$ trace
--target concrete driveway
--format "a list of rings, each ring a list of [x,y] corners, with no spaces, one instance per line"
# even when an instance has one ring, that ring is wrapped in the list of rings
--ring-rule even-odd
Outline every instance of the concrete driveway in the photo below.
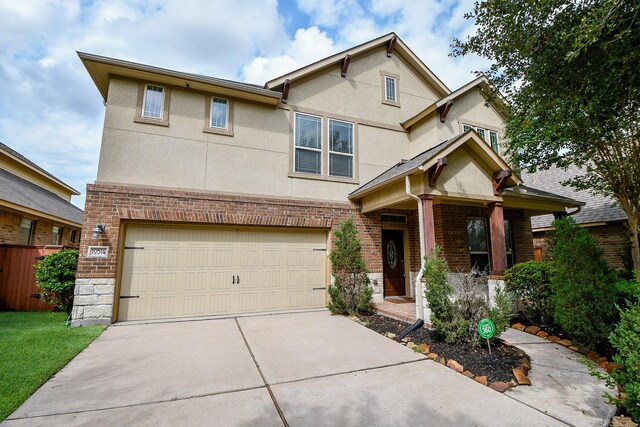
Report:
[[[462,376],[346,318],[320,311],[211,320],[112,326],[29,399],[4,422],[6,426],[75,425],[201,425],[212,426],[274,425],[383,426],[393,425],[478,426],[566,425],[553,418]]]

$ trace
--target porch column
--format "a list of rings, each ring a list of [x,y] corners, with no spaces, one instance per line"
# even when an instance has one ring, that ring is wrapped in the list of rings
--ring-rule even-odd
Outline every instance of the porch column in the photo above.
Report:
[[[488,205],[490,216],[491,253],[491,275],[496,276],[502,276],[507,268],[504,222],[503,209],[503,202],[493,202]]]
[[[419,195],[422,202],[423,210],[423,222],[425,246],[425,254],[429,255],[433,254],[433,250],[435,246],[435,226],[434,222],[433,201],[433,197],[429,195]]]

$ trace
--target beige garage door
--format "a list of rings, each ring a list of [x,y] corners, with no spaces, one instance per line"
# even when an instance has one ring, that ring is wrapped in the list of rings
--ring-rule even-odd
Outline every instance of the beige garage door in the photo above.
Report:
[[[325,307],[326,231],[266,229],[235,227],[183,227],[128,225],[126,235],[119,305],[119,320],[155,319],[315,308]]]

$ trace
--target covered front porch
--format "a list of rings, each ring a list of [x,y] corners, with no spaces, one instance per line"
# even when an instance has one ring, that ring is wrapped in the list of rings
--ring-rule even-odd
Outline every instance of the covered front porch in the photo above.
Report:
[[[400,297],[415,298],[415,316],[427,320],[421,280],[422,261],[425,255],[433,254],[434,248],[439,246],[452,274],[475,270],[487,276],[487,300],[492,304],[495,287],[501,283],[505,270],[516,263],[534,259],[530,217],[541,213],[564,212],[567,207],[580,207],[580,202],[526,187],[516,173],[473,131],[468,131],[393,167],[352,193],[349,199],[360,204],[362,215],[381,218],[382,286],[378,286],[374,295],[374,304]]]

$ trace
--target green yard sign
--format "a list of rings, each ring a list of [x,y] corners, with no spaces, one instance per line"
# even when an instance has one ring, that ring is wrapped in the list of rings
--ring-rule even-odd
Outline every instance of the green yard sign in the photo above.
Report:
[[[496,329],[495,324],[490,318],[484,318],[479,321],[478,326],[478,332],[481,338],[487,339],[488,349],[491,356],[491,350],[490,343],[489,339],[493,337],[495,333]]]
[[[478,332],[481,337],[485,339],[489,339],[493,337],[495,333],[496,329],[494,322],[488,318],[484,318],[479,321],[478,326]]]

